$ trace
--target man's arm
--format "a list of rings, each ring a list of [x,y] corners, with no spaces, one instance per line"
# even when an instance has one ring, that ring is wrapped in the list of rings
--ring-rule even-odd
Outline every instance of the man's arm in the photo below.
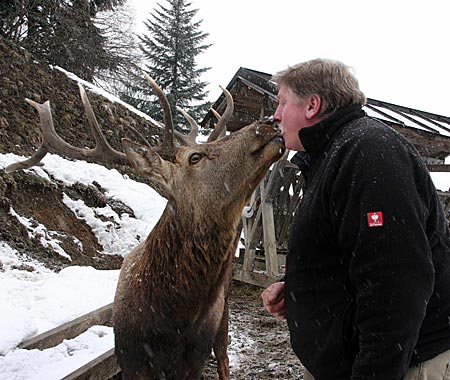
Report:
[[[407,147],[388,131],[384,137],[378,130],[378,135],[365,141],[363,137],[354,141],[341,164],[339,173],[335,179],[331,196],[333,208],[333,221],[342,251],[349,259],[349,275],[355,290],[356,313],[355,322],[359,337],[359,351],[353,366],[352,379],[382,378],[387,380],[402,379],[407,370],[426,310],[427,303],[432,293],[434,281],[434,271],[427,234],[427,191],[433,190],[420,163]],[[375,213],[379,220],[373,224],[369,217]]]

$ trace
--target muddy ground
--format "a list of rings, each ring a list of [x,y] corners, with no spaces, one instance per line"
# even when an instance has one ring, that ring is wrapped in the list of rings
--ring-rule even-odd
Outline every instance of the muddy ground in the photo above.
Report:
[[[303,379],[302,366],[290,347],[289,338],[286,322],[278,320],[266,312],[262,305],[260,294],[262,289],[239,282],[233,281],[230,302],[230,342],[228,351],[231,365],[231,379],[238,380]],[[212,357],[207,364],[204,375],[204,380],[214,380],[218,379],[215,366],[215,362]]]
[[[291,349],[289,342],[289,336],[286,323],[271,316],[264,310],[260,296],[262,289],[242,282],[233,281],[230,298],[230,320],[228,353],[230,360],[230,373],[231,380],[272,380],[276,379],[295,380],[303,380],[303,368],[300,362]],[[212,353],[210,358],[206,364],[202,380],[218,380],[214,355]],[[113,380],[122,380],[120,374],[114,376]]]

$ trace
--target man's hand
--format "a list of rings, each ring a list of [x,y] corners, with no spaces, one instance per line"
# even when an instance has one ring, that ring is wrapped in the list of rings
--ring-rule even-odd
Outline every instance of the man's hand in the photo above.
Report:
[[[263,303],[267,311],[278,318],[284,320],[286,319],[285,313],[284,290],[284,282],[276,282],[268,287],[263,291],[261,295]]]

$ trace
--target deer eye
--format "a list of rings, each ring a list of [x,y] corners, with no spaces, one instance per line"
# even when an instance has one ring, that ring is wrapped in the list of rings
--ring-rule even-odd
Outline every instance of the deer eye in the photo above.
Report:
[[[189,163],[190,165],[194,165],[198,163],[204,156],[204,154],[196,152],[197,153],[192,153],[190,157],[189,158]]]

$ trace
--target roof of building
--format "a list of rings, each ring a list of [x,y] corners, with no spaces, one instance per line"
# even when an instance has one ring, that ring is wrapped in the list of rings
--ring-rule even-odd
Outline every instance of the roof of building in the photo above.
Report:
[[[368,98],[367,103],[363,108],[369,116],[379,119],[398,130],[412,141],[424,158],[442,160],[450,154],[450,117],[435,114],[370,98]],[[234,131],[258,119],[273,114],[277,104],[277,87],[271,80],[273,75],[241,67],[236,73],[228,84],[227,88],[233,96],[235,107],[232,119],[227,127],[230,131]],[[216,122],[215,117],[210,110],[201,123],[203,127],[213,126]],[[220,113],[225,109],[225,98],[223,93],[212,106]]]

